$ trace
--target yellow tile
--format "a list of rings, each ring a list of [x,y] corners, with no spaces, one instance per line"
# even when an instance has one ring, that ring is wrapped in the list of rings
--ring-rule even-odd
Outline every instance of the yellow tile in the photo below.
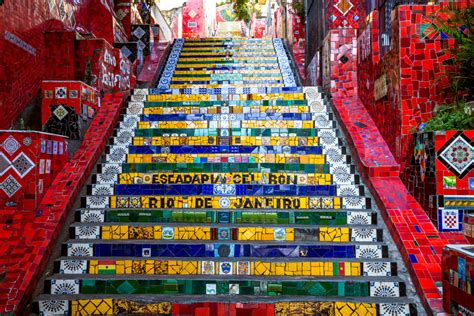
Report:
[[[154,226],[154,239],[158,240],[161,239],[162,239],[162,227],[160,226]]]
[[[133,272],[132,268],[133,266],[133,260],[125,260],[124,263],[124,268],[125,274],[132,274]]]
[[[194,275],[198,274],[198,263],[201,263],[197,261],[183,261],[182,272],[183,272],[182,274],[190,275]]]
[[[332,276],[333,274],[333,263],[331,262],[324,262],[324,275],[327,276]]]
[[[294,228],[287,228],[286,231],[286,240],[289,241],[294,241]]]
[[[146,260],[145,263],[145,268],[146,274],[155,274],[155,265],[154,260]]]
[[[359,303],[337,302],[335,302],[335,315],[337,316],[356,315],[360,315],[360,316],[364,315],[368,316],[373,315],[377,315],[376,308],[376,304]]]
[[[110,207],[112,208],[116,208],[116,196],[112,196],[112,198],[111,196],[109,200],[110,202]]]
[[[101,239],[107,240],[112,238],[111,235],[111,227],[106,226],[102,226],[104,227],[101,227]]]
[[[125,274],[125,264],[124,260],[117,260],[116,263],[116,274]]]
[[[285,265],[284,263],[278,263],[276,264],[275,265],[275,270],[274,274],[278,276],[282,276],[285,275],[285,270],[286,272]]]
[[[287,262],[287,271],[291,271],[292,272],[297,271],[298,266],[297,263],[293,262],[289,262],[288,264]]]
[[[82,315],[113,315],[113,299],[95,299],[93,300],[81,300],[73,301],[71,305],[71,315]]]
[[[98,274],[98,261],[96,260],[90,260],[89,263],[89,274]]]
[[[255,262],[254,269],[254,275],[269,275],[270,273],[270,263],[266,262]]]
[[[361,274],[360,262],[354,262],[352,263],[351,264],[351,275],[354,276],[360,276]]]

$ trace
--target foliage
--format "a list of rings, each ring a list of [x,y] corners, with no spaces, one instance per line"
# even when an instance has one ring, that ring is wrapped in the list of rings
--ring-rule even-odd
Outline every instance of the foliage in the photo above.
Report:
[[[250,7],[249,0],[235,0],[233,6],[233,8],[237,17],[239,20],[243,20],[245,23],[249,23],[251,19]]]
[[[458,100],[463,99],[474,100],[474,85],[472,84],[474,77],[474,7],[470,7],[465,9],[451,8],[447,7],[437,12],[431,17],[432,21],[431,25],[432,29],[432,33],[437,33],[442,35],[446,35],[454,39],[454,45],[444,50],[451,54],[453,67],[447,67],[447,75],[450,80],[451,87]]]
[[[438,106],[435,110],[434,116],[427,123],[427,130],[452,130],[474,129],[474,118],[471,113],[465,112],[465,102],[474,100],[474,23],[474,7],[470,7],[465,9],[451,8],[447,7],[437,12],[430,17],[432,21],[431,25],[432,33],[436,33],[442,36],[448,36],[454,40],[454,44],[443,50],[452,56],[450,62],[445,64],[446,74],[449,80],[451,90],[454,95],[454,102],[451,104]]]
[[[437,107],[435,111],[434,116],[427,122],[426,127],[423,131],[458,130],[467,130],[474,129],[474,116],[469,113],[466,113],[466,106],[464,101],[460,101],[458,104],[454,103],[455,104],[444,105]]]
[[[306,16],[304,1],[302,0],[296,0],[292,3],[292,7],[297,16],[299,16],[302,21],[306,20],[305,19],[305,14]]]

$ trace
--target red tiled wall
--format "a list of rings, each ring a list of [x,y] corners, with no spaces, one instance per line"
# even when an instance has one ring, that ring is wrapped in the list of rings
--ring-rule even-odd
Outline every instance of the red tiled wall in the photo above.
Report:
[[[437,38],[423,38],[420,26],[429,23],[425,17],[440,9],[438,5],[400,5],[394,11],[394,18],[392,24],[392,43],[391,50],[384,56],[379,56],[378,29],[378,12],[374,11],[369,16],[366,23],[359,29],[358,38],[359,44],[370,42],[370,47],[362,46],[358,48],[359,56],[358,91],[362,101],[373,118],[376,124],[395,157],[401,165],[402,171],[409,166],[412,152],[412,133],[418,129],[419,124],[427,121],[432,115],[432,111],[436,105],[444,102],[450,96],[446,90],[448,83],[447,79],[438,80],[444,76],[443,60],[449,59],[449,55],[441,51],[441,41]],[[381,91],[380,86],[385,86],[386,93],[380,92],[375,98],[376,90]],[[374,87],[377,80],[381,85]],[[362,52],[366,53],[367,57],[363,58]]]
[[[467,195],[474,196],[474,162],[471,162],[471,167],[467,168],[467,172],[463,175],[459,176],[454,172],[452,170],[448,169],[446,164],[442,162],[439,158],[441,154],[443,146],[447,145],[447,143],[455,139],[460,132],[451,130],[444,132],[438,132],[435,136],[435,150],[437,154],[436,157],[436,190],[438,194],[445,195]],[[443,185],[443,177],[447,176],[456,177],[456,179],[454,188],[447,187]],[[469,130],[461,133],[465,136],[466,141],[470,140],[471,144],[474,144],[474,130]],[[472,156],[466,159],[474,160]]]
[[[122,104],[122,93],[112,95],[107,95],[103,100],[102,106],[85,135],[84,140],[72,159],[62,167],[50,187],[45,193],[44,197],[36,212],[14,212],[2,211],[0,217],[2,221],[11,220],[11,224],[0,226],[0,266],[6,270],[6,277],[0,281],[0,314],[8,312],[20,314],[25,307],[40,278],[62,227],[67,212],[72,206],[81,188],[85,183],[97,160],[101,155],[119,117]]]
[[[84,0],[75,5],[70,1],[47,1],[26,0],[22,1],[6,1],[0,8],[0,106],[3,110],[3,114],[0,118],[0,129],[9,128],[14,120],[19,116],[25,106],[39,91],[41,81],[45,79],[73,79],[72,77],[64,78],[71,74],[71,54],[67,54],[74,47],[70,45],[71,35],[67,34],[54,35],[44,33],[49,30],[70,30],[75,29],[82,32],[92,32],[94,36],[104,38],[111,43],[114,39],[113,20],[112,13],[105,7],[104,3],[114,4],[111,0],[104,1],[98,0]],[[62,42],[50,42],[56,38]],[[46,62],[52,53],[50,63]],[[54,4],[50,8],[49,3]]]
[[[326,25],[328,30],[340,28],[353,28],[358,29],[360,20],[364,17],[365,11],[364,7],[365,2],[360,0],[349,0],[345,1],[335,0],[325,1],[326,5]]]
[[[205,23],[204,18],[204,11],[203,0],[188,0],[185,7],[183,9],[183,19],[182,34],[183,38],[199,38],[204,36]],[[193,25],[195,27],[189,27]]]
[[[131,5],[131,1],[129,0],[115,0],[115,7],[114,7],[116,15],[120,23],[121,23],[126,34],[130,34],[131,30],[132,18]]]
[[[0,190],[0,209],[4,210],[27,211],[33,210],[37,207],[51,183],[66,162],[68,157],[66,149],[66,145],[64,137],[55,135],[36,132],[7,132],[0,132],[0,158],[2,162],[1,169],[0,183],[4,184]]]
[[[471,284],[469,284],[474,277],[474,258],[452,247],[443,249],[442,263],[443,275],[443,291],[444,307],[446,311],[450,312],[450,304],[451,302],[459,304],[472,312],[474,309],[474,300],[472,300],[472,294]]]
[[[363,46],[364,41],[359,31],[359,42],[354,29],[347,21],[348,28],[330,29],[323,43],[321,60],[322,76],[321,80],[324,89],[331,94],[336,116],[339,120],[360,171],[367,183],[380,209],[383,217],[412,277],[414,285],[425,307],[435,314],[443,312],[442,301],[436,282],[441,281],[441,253],[443,245],[467,243],[464,235],[457,233],[439,233],[419,204],[408,191],[399,177],[400,168],[392,153],[393,148],[388,146],[382,135],[387,134],[387,127],[381,126],[377,118],[386,117],[385,124],[393,125],[398,123],[396,116],[397,106],[393,111],[387,106],[362,104],[361,98],[367,103],[373,103],[375,82],[381,72],[370,64],[377,64],[393,71],[394,81],[400,82],[403,75],[397,77],[398,70],[396,53],[383,63],[378,60],[378,35],[376,31],[376,14],[374,14],[369,35],[377,34],[370,38],[366,33],[369,48]],[[393,86],[394,92],[389,85],[388,91],[398,97],[401,93],[398,84]],[[363,58],[361,52],[363,48],[369,55]],[[417,61],[423,55],[415,55],[411,57]],[[311,80],[319,78],[312,72]],[[313,72],[317,71],[318,66],[309,69]],[[410,25],[409,19],[401,25]],[[379,114],[372,118],[369,112]],[[379,131],[385,128],[384,134]],[[402,128],[398,128],[399,136]],[[360,58],[358,65],[356,59]]]
[[[330,30],[323,43],[322,78],[322,84],[325,91],[330,93],[334,96],[341,97],[350,97],[357,94],[357,83],[356,79],[357,73],[357,63],[356,54],[357,50],[356,33],[357,29],[338,29]]]
[[[291,46],[294,57],[297,64],[298,70],[303,81],[306,79],[305,68],[305,25],[301,19],[301,18],[289,11],[291,18],[292,31],[291,38],[292,36]]]
[[[81,115],[81,104],[92,107],[95,113],[99,108],[99,98],[96,90],[93,88],[79,81],[42,81],[42,105],[41,112],[42,116],[41,125],[43,126],[47,122],[51,115],[50,105],[55,105],[60,104],[72,107],[74,108],[77,114]],[[56,95],[56,90],[59,88],[66,88],[66,94],[62,97]]]
[[[50,80],[70,80],[76,77],[74,75],[75,48],[75,40],[76,36],[74,32],[68,31],[48,31],[44,33],[44,38],[47,54],[47,58],[43,59],[44,67],[44,77]]]

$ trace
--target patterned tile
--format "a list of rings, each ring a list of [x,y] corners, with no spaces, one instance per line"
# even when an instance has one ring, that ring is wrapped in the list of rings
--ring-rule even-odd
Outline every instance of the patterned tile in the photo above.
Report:
[[[9,137],[5,139],[5,140],[2,144],[3,149],[11,156],[20,148],[20,144],[14,137],[10,135]]]
[[[22,178],[30,172],[35,166],[34,162],[24,153],[23,152],[16,156],[15,158],[12,162],[12,166],[13,168],[21,178]]]
[[[0,187],[7,196],[10,197],[14,196],[21,188],[22,187],[20,183],[11,175],[9,175],[0,185]]]
[[[463,178],[468,172],[474,168],[474,142],[472,141],[466,136],[461,132],[459,132],[450,139],[438,152],[438,158],[449,170],[453,171],[454,174],[460,178]]]

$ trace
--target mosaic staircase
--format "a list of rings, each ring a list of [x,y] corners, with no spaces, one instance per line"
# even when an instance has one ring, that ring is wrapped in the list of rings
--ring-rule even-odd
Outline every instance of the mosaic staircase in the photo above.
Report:
[[[358,176],[329,107],[316,87],[297,87],[281,41],[207,39],[203,40],[176,40],[157,88],[148,90],[136,89],[95,174],[70,229],[71,239],[64,243],[62,256],[55,262],[55,273],[46,280],[44,293],[37,298],[40,313],[81,315],[130,313],[185,314],[186,306],[203,306],[204,302],[255,304],[266,304],[278,315],[305,313],[327,315],[412,315],[417,313],[412,299],[406,296],[406,283],[396,274],[399,269],[389,253],[381,219]]]

